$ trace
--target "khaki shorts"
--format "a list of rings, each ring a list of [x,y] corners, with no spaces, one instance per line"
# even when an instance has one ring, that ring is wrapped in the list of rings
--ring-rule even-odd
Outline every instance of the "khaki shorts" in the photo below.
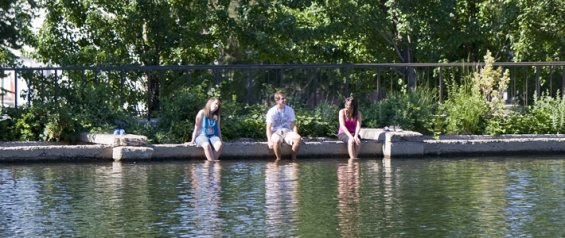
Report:
[[[348,143],[349,139],[349,137],[346,133],[342,133],[338,135],[338,139],[344,142],[344,143]],[[358,134],[358,138],[361,139],[361,138]]]
[[[201,134],[200,136],[199,134],[195,141],[195,144],[201,147],[206,143],[210,143],[210,144],[213,148],[214,144],[218,141],[221,141],[219,137],[215,136],[213,136],[209,138],[208,139],[205,135]]]
[[[292,146],[293,142],[294,142],[294,138],[298,137],[298,134],[291,130],[287,129],[278,129],[272,134],[271,141],[275,141],[277,139],[281,140],[281,139],[287,144]]]

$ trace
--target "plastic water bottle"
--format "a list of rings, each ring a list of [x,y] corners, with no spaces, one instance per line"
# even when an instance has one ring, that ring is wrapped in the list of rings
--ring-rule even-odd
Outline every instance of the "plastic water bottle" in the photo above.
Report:
[[[114,130],[113,135],[125,135],[126,133],[124,129],[122,129],[118,128]]]

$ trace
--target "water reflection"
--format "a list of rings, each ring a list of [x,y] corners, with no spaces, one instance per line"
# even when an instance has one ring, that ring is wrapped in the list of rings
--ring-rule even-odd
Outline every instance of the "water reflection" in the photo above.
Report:
[[[383,185],[384,213],[382,213],[386,216],[391,216],[393,213],[393,180],[392,161],[390,158],[382,158]]]
[[[350,159],[345,163],[340,163],[337,170],[338,184],[338,191],[339,229],[343,237],[351,236],[357,229],[359,225],[358,216],[359,212],[360,190],[360,185],[359,164],[357,159]]]
[[[478,159],[459,160],[334,160],[330,159],[270,162],[266,161],[190,161],[154,163],[129,163],[0,165],[0,237],[112,237],[119,236],[162,237],[312,237],[321,236],[364,237],[368,236],[399,237],[565,237],[565,233],[561,227],[565,222],[565,162],[562,158],[552,159]]]
[[[276,161],[267,163],[265,171],[265,202],[266,224],[267,234],[274,237],[287,236],[289,232],[293,229],[293,226],[297,219],[297,208],[298,200],[297,196],[298,190],[298,164],[294,162],[287,162]]]
[[[220,161],[204,161],[203,164],[193,164],[191,170],[192,192],[192,207],[191,217],[185,217],[192,223],[188,225],[190,226],[195,234],[217,237],[221,235],[221,230],[222,220],[219,216],[219,212],[221,204],[221,192],[222,188],[221,183],[221,171],[222,167]]]

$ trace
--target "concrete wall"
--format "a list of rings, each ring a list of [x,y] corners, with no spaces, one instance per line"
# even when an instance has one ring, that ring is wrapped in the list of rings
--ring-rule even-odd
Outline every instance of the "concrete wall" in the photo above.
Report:
[[[235,159],[258,158],[265,159],[275,158],[274,152],[269,149],[266,142],[226,142],[223,146],[223,150],[221,158],[226,159]],[[349,158],[346,146],[342,141],[325,141],[321,142],[303,142],[298,155],[298,159],[303,158]],[[161,159],[204,159],[205,157],[202,148],[196,146],[192,146],[181,144],[157,144],[152,146],[153,150],[152,158]],[[365,158],[378,158],[382,157],[382,144],[377,141],[364,141],[359,156]],[[290,157],[290,147],[285,145],[282,151],[284,156]]]
[[[385,131],[381,129],[364,128],[361,132],[363,143],[359,158],[418,158],[479,155],[521,155],[560,154],[565,153],[565,135],[517,135],[483,136],[477,135],[432,137],[409,131]],[[18,142],[8,142],[0,143],[0,162],[82,160],[100,161],[190,159],[205,159],[202,148],[185,144],[161,144],[149,145],[145,136],[132,135],[83,134],[81,140],[88,144],[78,145],[64,145],[57,143]],[[306,140],[301,146],[297,159],[308,158],[349,158],[344,142],[333,140]],[[268,149],[266,142],[225,142],[221,159],[249,159],[253,158],[268,159],[275,159],[273,151]],[[283,149],[283,155],[290,157],[290,148],[286,145]]]

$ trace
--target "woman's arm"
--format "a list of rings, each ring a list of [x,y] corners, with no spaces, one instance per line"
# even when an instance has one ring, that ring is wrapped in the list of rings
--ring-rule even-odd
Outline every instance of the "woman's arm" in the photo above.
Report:
[[[358,138],[359,136],[360,131],[362,123],[362,117],[361,112],[358,112],[357,118],[357,122],[355,132],[355,138]]]
[[[341,109],[338,114],[339,124],[341,131],[350,137],[353,135],[350,133],[345,125],[345,119],[344,121],[345,115],[345,109]]]
[[[195,140],[197,136],[200,132],[202,124],[201,126],[201,124],[203,112],[201,109],[197,114],[196,118],[195,119],[194,128],[191,141],[190,143],[195,143]]]
[[[222,139],[221,126],[221,118],[218,114],[217,124],[218,122],[218,131],[220,140]]]

